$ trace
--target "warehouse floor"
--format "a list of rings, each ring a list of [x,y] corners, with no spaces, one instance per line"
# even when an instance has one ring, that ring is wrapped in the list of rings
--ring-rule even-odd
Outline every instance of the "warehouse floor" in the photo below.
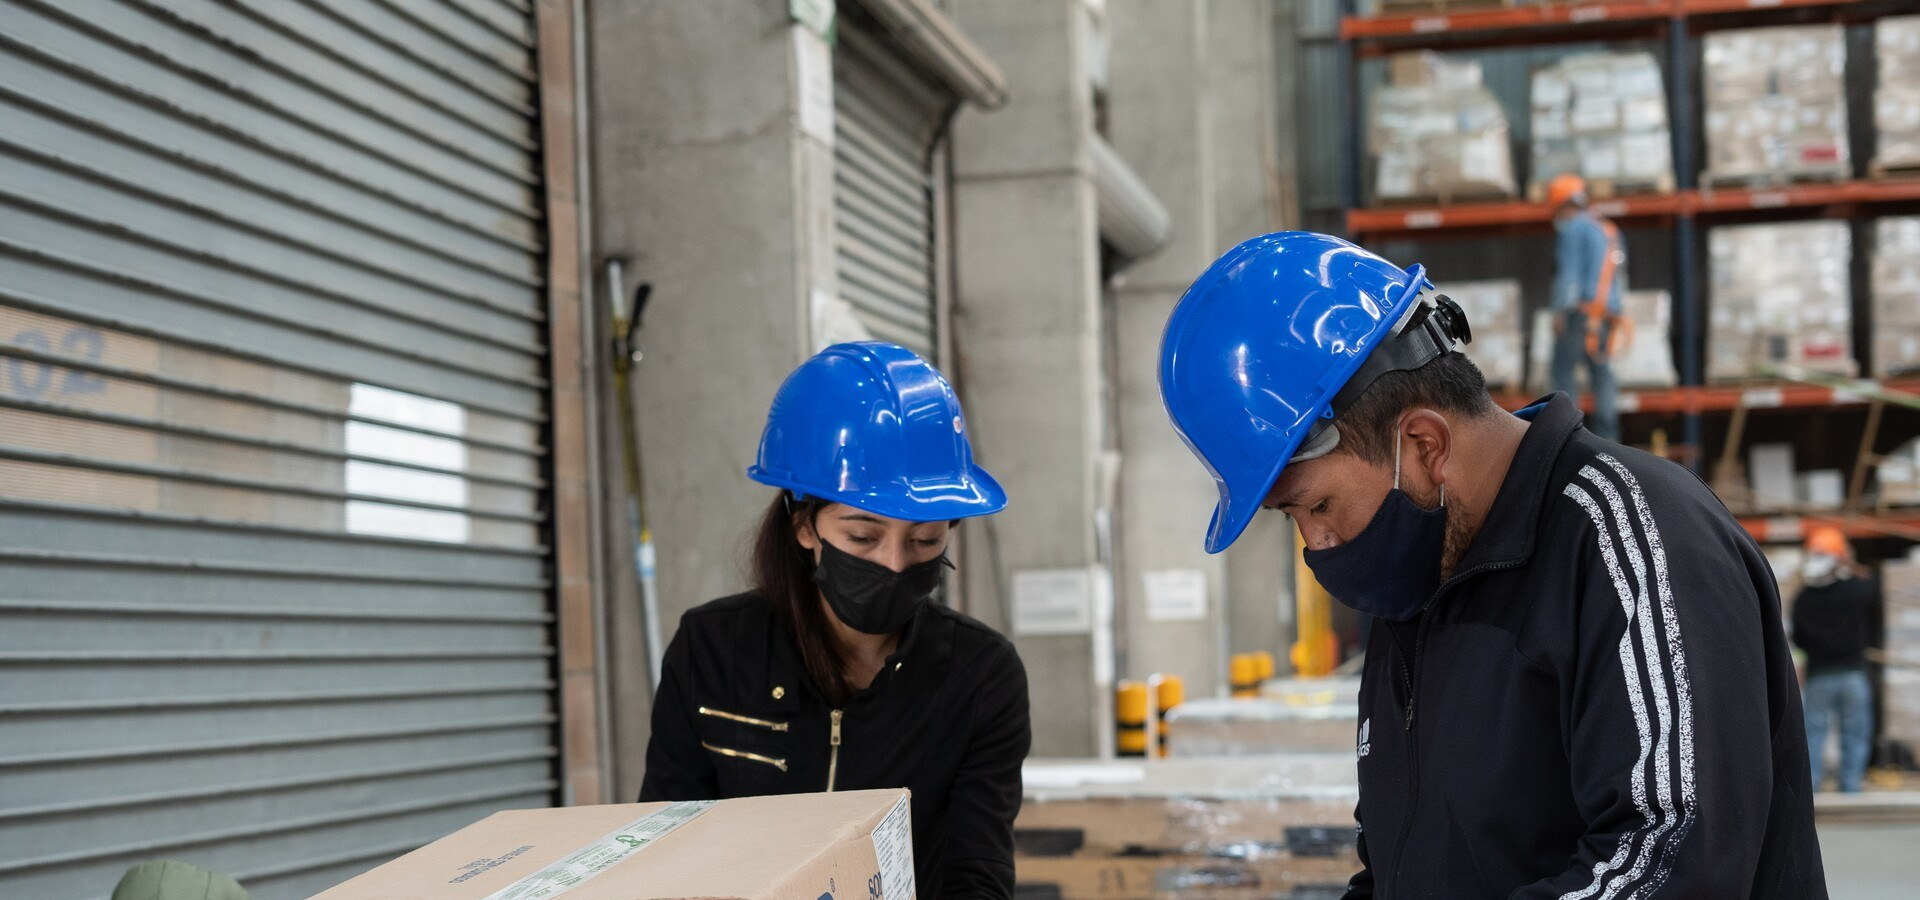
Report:
[[[1920,821],[1895,823],[1823,823],[1819,828],[1823,858],[1832,900],[1911,900],[1915,895],[1915,885],[1920,883],[1920,855],[1914,852],[1920,845]]]

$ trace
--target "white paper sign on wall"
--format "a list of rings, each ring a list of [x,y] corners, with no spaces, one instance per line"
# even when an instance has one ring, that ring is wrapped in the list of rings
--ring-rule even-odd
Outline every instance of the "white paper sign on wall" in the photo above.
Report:
[[[1193,569],[1146,570],[1143,574],[1146,618],[1150,621],[1187,621],[1204,620],[1207,616],[1207,581],[1204,571]]]
[[[1092,585],[1089,570],[1084,567],[1017,571],[1013,577],[1013,632],[1020,636],[1089,634],[1092,628]]]

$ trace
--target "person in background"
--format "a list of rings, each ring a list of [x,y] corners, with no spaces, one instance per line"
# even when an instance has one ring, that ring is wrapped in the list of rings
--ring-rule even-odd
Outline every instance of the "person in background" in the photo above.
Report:
[[[1548,203],[1553,209],[1556,235],[1555,274],[1550,297],[1556,335],[1550,367],[1553,390],[1579,397],[1575,368],[1584,362],[1593,400],[1589,427],[1598,437],[1619,441],[1618,389],[1611,366],[1612,356],[1626,337],[1621,298],[1625,292],[1626,255],[1617,227],[1591,210],[1584,178],[1565,172],[1549,180]]]
[[[1027,676],[1010,640],[934,599],[948,567],[948,541],[958,520],[995,513],[1007,504],[1003,488],[973,460],[964,417],[953,390],[937,371],[905,347],[879,342],[835,344],[801,365],[776,393],[749,478],[776,489],[748,551],[754,589],[691,609],[667,648],[655,704],[640,801],[710,800],[759,795],[904,787],[910,789],[917,891],[924,898],[1009,898],[1014,886],[1012,823],[1022,800],[1021,767],[1031,743]]]
[[[1870,756],[1873,725],[1870,684],[1865,662],[1883,641],[1883,616],[1879,585],[1859,568],[1844,534],[1830,525],[1811,529],[1806,540],[1801,590],[1791,606],[1791,641],[1805,653],[1807,673],[1803,690],[1809,754],[1814,788],[1818,790],[1824,776],[1824,749],[1832,724],[1838,724],[1841,751],[1837,779],[1841,792],[1860,792]]]
[[[1287,231],[1247,240],[1213,263],[1175,305],[1162,342],[1161,393],[1174,427],[1213,477],[1219,496],[1205,547],[1224,551],[1263,508],[1290,516],[1304,543],[1303,562],[1334,599],[1376,620],[1364,658],[1355,749],[1359,787],[1356,872],[1346,898],[1822,900],[1828,896],[1814,818],[1801,706],[1775,578],[1753,537],[1687,468],[1589,433],[1577,405],[1558,393],[1514,414],[1497,407],[1464,347],[1472,338],[1463,310],[1436,291],[1419,265],[1407,270],[1331,235]]]

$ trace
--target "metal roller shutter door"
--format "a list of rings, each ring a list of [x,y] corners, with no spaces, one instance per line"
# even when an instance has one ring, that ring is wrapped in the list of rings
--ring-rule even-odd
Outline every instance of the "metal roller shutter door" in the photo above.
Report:
[[[843,18],[834,55],[837,258],[840,297],[852,306],[874,337],[905,345],[931,360],[935,349],[931,148],[944,113],[953,103],[952,95],[871,32]]]
[[[105,898],[124,867],[148,858],[177,858],[236,874],[259,900],[303,897],[497,809],[551,803],[555,784],[547,508],[544,260],[532,16],[527,0],[0,0],[0,785],[0,897]]]

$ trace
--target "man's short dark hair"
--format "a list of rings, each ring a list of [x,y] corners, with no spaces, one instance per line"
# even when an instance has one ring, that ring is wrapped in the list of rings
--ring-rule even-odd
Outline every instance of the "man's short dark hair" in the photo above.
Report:
[[[1393,431],[1402,414],[1410,409],[1427,408],[1446,414],[1474,420],[1500,411],[1487,391],[1484,376],[1475,364],[1463,354],[1455,350],[1436,358],[1417,369],[1395,371],[1382,374],[1335,420],[1341,434],[1335,452],[1348,452],[1371,464],[1391,464]]]

